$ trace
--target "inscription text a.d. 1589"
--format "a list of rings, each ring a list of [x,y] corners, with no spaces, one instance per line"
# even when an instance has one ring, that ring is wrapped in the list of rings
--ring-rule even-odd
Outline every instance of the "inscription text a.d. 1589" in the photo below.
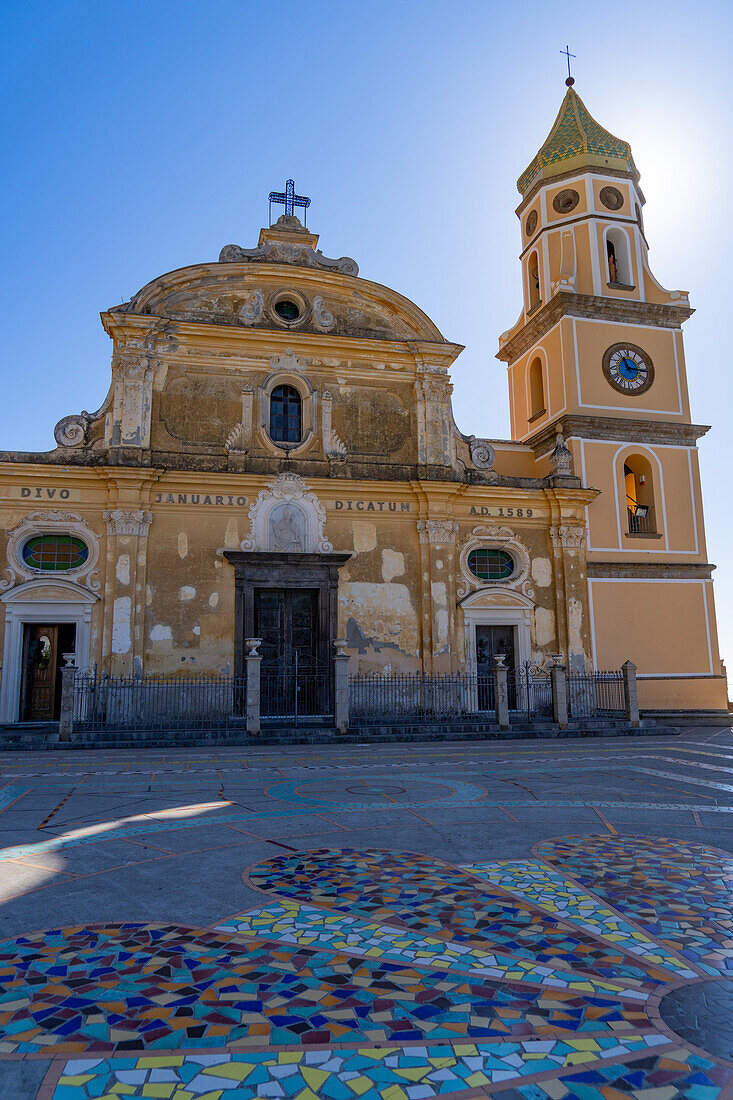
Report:
[[[530,518],[533,516],[533,509],[522,506],[509,506],[495,507],[471,505],[469,514],[473,515],[503,517]]]

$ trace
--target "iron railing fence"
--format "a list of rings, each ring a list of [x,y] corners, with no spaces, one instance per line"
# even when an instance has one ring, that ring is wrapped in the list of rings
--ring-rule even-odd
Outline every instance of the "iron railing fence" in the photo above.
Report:
[[[73,729],[81,733],[136,729],[149,731],[179,729],[217,730],[242,729],[246,724],[246,678],[221,674],[112,677],[93,670],[77,671],[73,684]],[[416,672],[403,674],[359,673],[349,676],[349,724],[356,727],[373,723],[444,720],[496,715],[495,673],[462,673],[428,676]],[[322,724],[333,720],[334,685],[332,668],[315,662],[301,661],[260,667],[260,714],[264,724]],[[570,672],[566,681],[569,718],[623,717],[626,712],[624,681],[621,671]],[[510,721],[553,719],[553,691],[550,673],[528,663],[517,669],[506,670]]]
[[[539,719],[551,719],[553,715],[552,681],[549,673],[526,661],[521,667],[509,670],[507,680],[509,713],[512,721]]]
[[[601,717],[623,717],[626,712],[626,705],[622,671],[606,671],[598,670],[588,673],[569,673],[567,679],[568,710],[570,718]]]
[[[268,663],[262,662],[260,676],[260,711],[263,722],[274,722],[285,720],[294,725],[305,724],[333,718],[333,668],[296,652],[292,659]]]
[[[654,507],[649,505],[643,506],[627,506],[628,533],[639,535],[656,533],[656,525]]]
[[[357,726],[375,722],[392,722],[429,720],[495,712],[495,688],[493,675],[449,674],[429,676],[418,673],[385,675],[381,673],[359,673],[349,677],[349,709],[350,723]]]
[[[178,728],[211,729],[243,726],[246,702],[246,678],[214,674],[197,676],[153,675],[142,677],[109,676],[92,671],[79,671],[74,678],[73,699],[73,727],[80,732],[89,732],[136,729],[152,731]]]

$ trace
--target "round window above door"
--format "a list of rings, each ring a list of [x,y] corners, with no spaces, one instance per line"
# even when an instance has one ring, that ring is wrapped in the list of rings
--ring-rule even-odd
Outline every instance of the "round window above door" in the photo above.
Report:
[[[31,536],[24,544],[22,550],[22,558],[25,565],[32,569],[47,572],[63,572],[80,568],[86,564],[89,554],[89,548],[81,538],[65,533],[51,533]]]
[[[470,552],[467,560],[468,568],[474,576],[483,581],[504,581],[510,579],[515,570],[515,562],[513,556],[507,551],[502,549],[479,547]]]

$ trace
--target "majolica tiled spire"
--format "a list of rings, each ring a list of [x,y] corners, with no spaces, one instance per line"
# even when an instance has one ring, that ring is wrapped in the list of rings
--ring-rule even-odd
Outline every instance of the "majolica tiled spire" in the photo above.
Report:
[[[637,181],[639,174],[634,163],[629,143],[612,135],[593,119],[581,99],[572,87],[573,79],[569,78],[567,91],[548,137],[528,167],[519,178],[517,185],[522,195],[526,195],[537,180],[551,177],[579,168],[590,166],[627,172]]]

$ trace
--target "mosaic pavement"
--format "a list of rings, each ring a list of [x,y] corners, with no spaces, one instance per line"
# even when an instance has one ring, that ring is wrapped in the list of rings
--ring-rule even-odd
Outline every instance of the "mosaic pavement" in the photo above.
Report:
[[[38,1100],[163,1097],[175,1100],[241,1100],[262,1097],[302,1100],[425,1100],[502,1094],[506,1100],[623,1100],[731,1100],[733,1096],[733,1033],[725,1016],[733,1013],[733,857],[721,848],[668,836],[622,834],[600,824],[595,831],[538,840],[529,858],[455,862],[405,849],[337,844],[318,848],[272,840],[280,852],[237,867],[248,897],[259,901],[203,927],[149,920],[57,926],[0,942],[0,1066],[19,1060],[45,1076]],[[429,778],[423,767],[401,781],[278,779],[266,787],[274,820],[284,813],[352,813],[419,806],[418,814],[489,803],[480,780]],[[7,866],[66,850],[95,850],[105,836],[116,844],[123,829],[134,844],[182,824],[176,798],[170,810],[79,815],[63,794],[54,813],[69,813],[53,847],[45,840],[5,846]],[[251,799],[227,798],[223,778],[219,803],[200,803],[199,814],[220,808],[215,824],[265,811]],[[23,806],[16,771],[6,804]],[[689,762],[675,758],[683,782]],[[135,798],[121,808],[140,811]],[[702,751],[710,767],[714,751]]]

